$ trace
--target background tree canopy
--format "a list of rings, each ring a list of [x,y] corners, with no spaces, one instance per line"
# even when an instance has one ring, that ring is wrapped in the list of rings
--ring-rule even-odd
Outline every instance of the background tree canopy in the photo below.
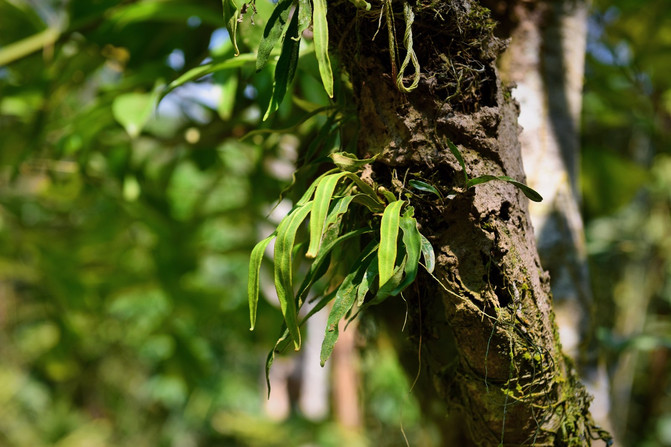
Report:
[[[270,300],[260,299],[256,332],[249,333],[246,287],[249,253],[256,242],[269,234],[309,179],[309,171],[296,176],[295,189],[281,193],[291,182],[298,156],[349,144],[359,122],[346,102],[336,109],[328,105],[311,39],[304,39],[294,83],[276,113],[261,121],[273,92],[273,63],[257,73],[255,52],[274,4],[260,0],[238,25],[238,57],[222,17],[221,1],[33,1],[0,0],[0,417],[0,444],[11,446],[136,446],[255,445],[403,445],[405,435],[412,445],[432,445],[439,430],[422,417],[390,341],[372,320],[361,324],[367,341],[359,362],[363,429],[347,429],[334,411],[316,418],[302,407],[276,412],[266,401],[263,379],[264,357],[276,339],[282,318]],[[630,445],[671,446],[671,258],[671,134],[671,11],[661,2],[595,1],[590,20],[582,138],[582,187],[600,346],[611,371],[613,415],[620,439]],[[179,80],[167,95],[166,86],[201,65],[218,68]],[[336,91],[349,89],[346,83],[335,82]]]

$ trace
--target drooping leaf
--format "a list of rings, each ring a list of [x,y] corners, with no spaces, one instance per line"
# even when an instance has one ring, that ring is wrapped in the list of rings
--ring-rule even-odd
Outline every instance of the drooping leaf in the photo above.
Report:
[[[432,273],[435,267],[435,255],[434,250],[430,242],[425,236],[420,233],[421,241],[421,249],[423,257],[426,270],[430,273]]]
[[[286,350],[290,343],[291,338],[289,336],[289,331],[283,323],[280,335],[276,343],[269,353],[266,359],[265,374],[268,393],[268,398],[270,398],[271,388],[270,377],[270,370],[274,361],[276,353],[281,353]]]
[[[274,79],[272,96],[265,114],[263,118],[264,122],[269,116],[269,115],[277,110],[293,80],[298,62],[299,57],[300,37],[298,34],[298,14],[294,13],[289,24],[288,31],[283,43],[279,59],[275,69],[275,79]]]
[[[466,170],[466,166],[463,158],[460,151],[456,145],[451,141],[447,138],[447,144],[451,152],[455,157],[460,165],[464,173],[465,181],[468,182],[469,178]]]
[[[301,338],[296,316],[297,312],[293,289],[293,260],[292,253],[297,230],[309,213],[312,207],[312,202],[309,202],[297,208],[290,214],[282,220],[277,229],[277,238],[275,243],[274,260],[275,285],[282,313],[296,350],[300,349],[301,343]]]
[[[330,356],[332,352],[339,335],[338,324],[350,310],[354,304],[357,298],[357,288],[369,264],[374,257],[376,244],[372,242],[365,249],[355,262],[353,269],[344,279],[337,291],[335,296],[334,303],[329,315],[324,339],[322,343],[320,358],[321,365],[323,366]]]
[[[472,179],[467,182],[465,186],[468,188],[491,181],[495,180],[499,180],[507,182],[512,184],[517,187],[531,200],[537,202],[541,202],[543,199],[539,193],[528,186],[520,182],[516,181],[510,177],[504,176],[483,175]]]
[[[407,182],[411,187],[420,191],[432,193],[442,199],[443,197],[439,190],[435,186],[420,180],[412,179]]]
[[[337,166],[341,169],[345,171],[355,172],[359,170],[368,164],[374,162],[378,155],[367,159],[359,159],[353,154],[346,152],[336,152],[329,155],[329,156]]]
[[[333,193],[338,182],[344,175],[344,173],[336,173],[323,178],[319,183],[315,192],[314,202],[311,213],[310,220],[310,245],[306,257],[313,258],[317,255],[321,242],[325,223],[328,211],[330,206]]]
[[[399,200],[388,205],[384,211],[381,221],[380,232],[380,244],[378,252],[379,284],[380,288],[393,276],[397,253],[397,240],[400,222],[400,210],[405,201]]]
[[[416,220],[412,215],[412,208],[409,208],[400,219],[400,227],[403,233],[402,240],[406,255],[404,270],[405,276],[399,285],[390,294],[395,295],[401,292],[412,283],[416,279],[421,251],[421,236],[417,228],[417,224]]]
[[[264,253],[268,245],[276,235],[275,232],[255,245],[251,253],[249,266],[248,285],[248,296],[250,316],[250,330],[254,329],[256,321],[257,308],[259,295],[259,276],[260,268]]]
[[[295,0],[279,0],[267,22],[263,32],[263,36],[259,46],[256,62],[256,70],[259,71],[264,67],[268,60],[273,49],[276,45],[278,41],[283,41],[288,29],[288,19],[291,8]]]
[[[227,30],[235,51],[235,56],[239,56],[240,52],[237,45],[237,35],[238,19],[240,15],[240,7],[235,0],[222,0],[223,14],[223,19]]]
[[[313,28],[315,53],[317,58],[321,79],[327,94],[331,99],[333,96],[333,77],[332,70],[328,53],[328,39],[327,6],[326,0],[313,0]]]
[[[357,186],[361,192],[377,200],[377,195],[371,186],[362,180],[359,176],[355,174],[350,172],[345,172],[345,176],[353,181]]]
[[[298,12],[299,16],[298,23],[298,31],[300,36],[307,29],[308,29],[312,21],[312,5],[311,0],[299,0],[298,5]]]
[[[367,294],[374,285],[374,281],[378,274],[378,261],[376,256],[371,261],[366,270],[362,278],[357,291],[357,305],[361,307],[364,302],[365,298]]]

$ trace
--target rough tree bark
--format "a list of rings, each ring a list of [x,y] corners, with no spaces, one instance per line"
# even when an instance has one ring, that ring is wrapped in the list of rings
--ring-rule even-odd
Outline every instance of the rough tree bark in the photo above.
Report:
[[[589,413],[589,397],[560,348],[552,310],[549,277],[540,264],[525,196],[508,182],[491,182],[463,191],[464,173],[446,144],[448,139],[458,145],[470,176],[507,175],[519,181],[525,181],[518,137],[518,107],[498,75],[495,63],[506,45],[494,36],[488,10],[473,0],[455,0],[410,4],[416,16],[412,30],[414,48],[423,72],[418,88],[409,94],[400,93],[395,84],[397,65],[391,62],[384,7],[392,4],[400,61],[406,55],[402,46],[403,2],[384,3],[368,12],[354,11],[349,2],[329,4],[329,26],[333,43],[352,82],[362,127],[358,142],[361,155],[382,154],[369,173],[375,181],[393,190],[413,175],[439,187],[446,196],[451,190],[459,193],[445,200],[432,200],[427,196],[411,198],[424,234],[429,236],[438,256],[435,278],[425,275],[405,297],[409,304],[411,338],[421,344],[422,374],[434,384],[436,393],[451,411],[457,408],[468,425],[472,442],[479,445],[532,445],[543,446],[590,445],[590,439],[598,435]],[[382,22],[381,36],[371,40]]]

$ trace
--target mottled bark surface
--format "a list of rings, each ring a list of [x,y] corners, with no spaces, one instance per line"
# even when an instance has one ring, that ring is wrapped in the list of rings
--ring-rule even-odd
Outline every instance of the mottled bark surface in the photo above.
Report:
[[[391,65],[384,18],[379,35],[372,41],[379,23],[380,4],[374,4],[371,12],[355,11],[349,2],[330,4],[329,18],[332,37],[352,83],[360,117],[359,152],[363,155],[382,153],[370,174],[375,181],[399,192],[404,180],[417,177],[440,188],[447,199],[436,201],[434,196],[417,194],[411,197],[423,233],[429,237],[437,253],[435,279],[425,274],[405,297],[409,304],[411,337],[422,346],[423,377],[432,382],[439,397],[467,421],[472,442],[481,445],[589,445],[591,422],[588,409],[589,398],[561,352],[553,319],[548,275],[543,271],[537,253],[526,197],[512,184],[495,181],[464,191],[464,173],[447,145],[447,138],[460,148],[470,177],[482,175],[507,175],[519,181],[525,181],[519,143],[518,108],[498,76],[495,62],[506,45],[493,36],[487,10],[470,0],[412,4],[416,17],[412,30],[415,50],[422,68],[420,87],[408,94],[400,93],[394,83],[396,67]],[[399,49],[398,66],[405,55],[402,40],[404,26],[401,2],[393,2]]]

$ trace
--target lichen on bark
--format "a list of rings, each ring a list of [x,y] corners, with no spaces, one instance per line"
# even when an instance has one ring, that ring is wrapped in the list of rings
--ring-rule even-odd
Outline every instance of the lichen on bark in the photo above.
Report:
[[[409,305],[411,338],[421,342],[423,373],[449,408],[458,408],[468,422],[471,440],[478,445],[589,445],[598,432],[589,417],[589,397],[576,378],[572,367],[561,351],[553,319],[548,277],[539,262],[525,196],[513,185],[503,182],[490,182],[464,191],[464,173],[447,145],[448,139],[457,145],[465,161],[468,175],[506,175],[521,182],[525,181],[518,139],[518,107],[496,71],[496,61],[506,44],[493,35],[494,26],[485,7],[472,0],[457,0],[411,3],[416,16],[412,31],[417,56],[423,71],[418,88],[409,94],[399,92],[394,82],[387,41],[375,36],[383,6],[374,3],[370,12],[355,11],[347,1],[329,4],[329,18],[332,40],[351,82],[361,124],[358,143],[360,156],[380,154],[370,174],[373,180],[393,190],[393,180],[415,175],[445,191],[458,191],[447,200],[412,199],[423,234],[428,235],[438,255],[435,277],[424,275],[406,296]],[[402,1],[392,1],[397,29],[403,29]]]

